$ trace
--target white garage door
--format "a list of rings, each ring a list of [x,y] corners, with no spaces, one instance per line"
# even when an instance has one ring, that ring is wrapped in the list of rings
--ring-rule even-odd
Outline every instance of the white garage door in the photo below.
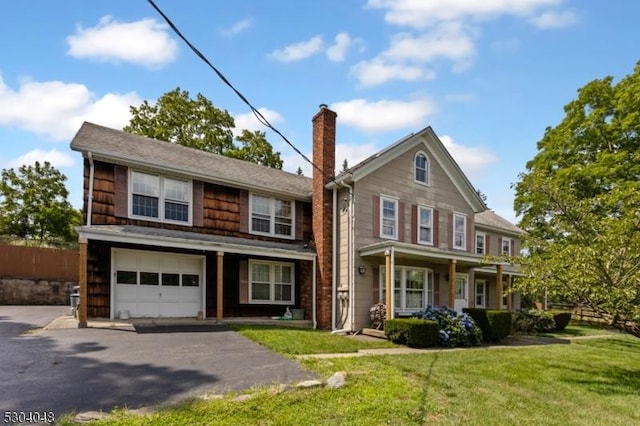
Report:
[[[131,250],[113,250],[114,284],[114,316],[119,317],[127,310],[130,317],[195,317],[202,308],[203,279],[202,278],[204,257],[150,252]]]

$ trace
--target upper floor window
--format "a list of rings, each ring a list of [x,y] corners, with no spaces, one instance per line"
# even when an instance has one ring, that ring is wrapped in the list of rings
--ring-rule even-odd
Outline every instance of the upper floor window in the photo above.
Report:
[[[380,208],[381,210],[380,215],[381,219],[380,228],[380,236],[384,238],[389,238],[396,239],[398,235],[398,200],[390,198],[380,197]]]
[[[459,214],[453,214],[453,248],[458,249],[466,250],[466,238],[467,216]]]
[[[477,232],[476,235],[476,254],[482,255],[486,254],[486,234],[482,232]]]
[[[504,237],[502,238],[501,249],[501,254],[505,255],[510,256],[512,255],[511,250],[511,238]]]
[[[131,176],[131,216],[155,219],[161,221],[176,222],[186,224],[190,224],[191,194],[191,185],[189,181],[181,180],[158,175],[132,171]]]
[[[424,153],[420,152],[416,154],[414,162],[415,166],[415,181],[422,184],[428,185],[430,184],[429,179],[429,164],[427,156]]]
[[[433,208],[418,206],[418,242],[422,244],[433,244]]]
[[[294,203],[289,200],[284,200],[253,194],[251,197],[251,233],[263,234],[281,237],[293,238]]]

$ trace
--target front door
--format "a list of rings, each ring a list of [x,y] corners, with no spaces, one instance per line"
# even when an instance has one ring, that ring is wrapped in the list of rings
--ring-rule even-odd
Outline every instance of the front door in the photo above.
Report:
[[[454,295],[455,293],[454,304],[454,310],[459,313],[463,311],[461,310],[469,306],[468,299],[468,277],[465,275],[456,275]]]

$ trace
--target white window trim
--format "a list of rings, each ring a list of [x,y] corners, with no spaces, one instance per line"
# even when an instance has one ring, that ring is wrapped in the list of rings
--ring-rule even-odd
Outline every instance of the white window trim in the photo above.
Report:
[[[475,307],[479,307],[484,308],[486,307],[487,291],[487,280],[485,279],[476,279],[475,281],[474,296],[474,303]],[[478,304],[477,302],[478,298],[478,294],[477,289],[478,289],[478,285],[482,285],[483,289],[482,296],[482,304]]]
[[[428,155],[424,151],[419,151],[414,155],[413,162],[413,172],[414,182],[420,185],[430,187],[430,173],[431,169]],[[425,182],[419,181],[421,180],[416,179],[416,173],[417,169],[416,160],[419,155],[425,156],[425,168],[426,166],[425,175]]]
[[[476,231],[475,236],[475,254],[484,255],[488,254],[487,253],[486,246],[486,233],[484,232]],[[477,244],[479,236],[483,236],[482,237],[483,242],[482,253],[478,253],[478,244]]]
[[[396,274],[393,275],[400,280],[400,307],[394,307],[394,312],[398,313],[408,313],[417,312],[423,310],[428,303],[433,304],[433,298],[434,276],[433,269],[408,266],[401,266],[395,265]],[[423,293],[422,307],[418,308],[406,308],[406,283],[407,271],[414,270],[424,272],[426,281]],[[386,291],[385,281],[386,273],[385,275],[386,265],[379,265],[379,294],[384,302],[385,289]],[[395,282],[392,286],[395,292]]]
[[[398,239],[399,229],[399,202],[398,198],[382,195],[380,196],[379,215],[379,228],[379,234],[381,238],[396,240]],[[395,206],[394,211],[394,235],[388,235],[383,232],[384,228],[383,223],[384,225],[384,201],[388,201],[393,202]]]
[[[193,184],[192,180],[180,178],[174,176],[166,175],[139,170],[130,169],[128,179],[128,216],[132,219],[156,222],[176,224],[184,226],[192,226],[193,220]],[[142,174],[159,177],[158,215],[158,218],[133,214],[133,177],[134,173]],[[169,179],[187,183],[188,199],[187,203],[188,213],[188,221],[181,221],[166,219],[164,218],[165,210],[164,202],[165,204],[164,185],[165,179]]]
[[[417,210],[417,240],[419,244],[434,246],[434,211],[433,207],[418,205]],[[430,210],[431,214],[430,233],[430,241],[425,241],[420,238],[421,234],[421,223],[420,219],[421,215],[420,212],[422,209],[426,210]]]
[[[511,250],[512,240],[510,237],[504,237],[503,235],[500,250],[500,254],[502,255],[506,254],[508,256],[512,256]],[[506,241],[508,244],[508,253],[505,253],[504,251],[504,247]]]
[[[249,304],[276,305],[291,305],[295,304],[295,289],[296,285],[295,274],[295,263],[255,260],[249,260],[248,265],[248,298]],[[269,301],[261,299],[254,300],[252,297],[252,278],[253,264],[265,264],[269,265],[270,293],[270,297]],[[292,280],[291,285],[291,300],[285,301],[278,301],[274,300],[275,287],[274,266],[286,266],[291,267]]]
[[[452,228],[452,233],[453,237],[452,244],[454,249],[459,250],[467,250],[467,227],[468,225],[467,220],[467,216],[463,214],[453,212],[453,218],[451,226]],[[464,223],[463,240],[462,238],[463,244],[460,246],[456,246],[456,228],[455,226],[457,217],[463,219]]]
[[[281,198],[277,198],[258,193],[249,193],[249,204],[248,225],[249,233],[255,235],[261,235],[286,239],[294,239],[296,234],[296,212],[295,208],[296,204],[294,200],[292,200]],[[253,197],[254,195],[270,199],[269,200],[270,206],[269,220],[270,218],[270,231],[268,232],[254,231],[252,226],[253,208]],[[291,210],[292,216],[291,231],[291,235],[281,234],[275,234],[275,200],[282,201],[287,201],[291,203]]]

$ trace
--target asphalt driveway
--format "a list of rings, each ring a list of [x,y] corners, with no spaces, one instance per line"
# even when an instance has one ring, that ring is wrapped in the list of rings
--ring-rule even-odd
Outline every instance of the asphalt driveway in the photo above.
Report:
[[[301,369],[296,362],[276,354],[231,331],[213,327],[205,332],[193,332],[174,329],[166,333],[137,333],[131,328],[50,328],[33,332],[28,331],[43,327],[61,315],[68,315],[69,307],[27,306],[0,306],[0,411],[53,411],[58,419],[64,413],[90,411],[108,411],[116,407],[137,408],[143,406],[171,403],[209,393],[222,393],[247,389],[257,385],[270,385],[276,383],[293,383],[314,378],[312,374]]]

